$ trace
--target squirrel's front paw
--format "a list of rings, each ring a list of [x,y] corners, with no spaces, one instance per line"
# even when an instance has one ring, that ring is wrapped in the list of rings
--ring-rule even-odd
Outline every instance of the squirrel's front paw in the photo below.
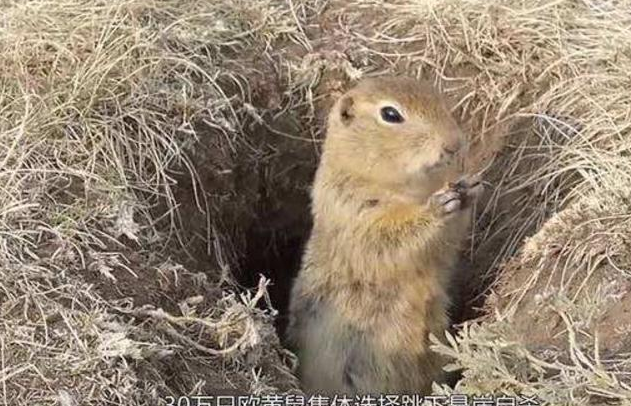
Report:
[[[446,190],[442,190],[435,193],[430,197],[430,205],[434,210],[440,214],[445,215],[456,212],[462,208],[462,193],[452,188]]]
[[[484,189],[481,179],[479,175],[471,175],[469,176],[465,176],[455,183],[449,184],[449,190],[453,190],[457,192],[461,195],[462,204],[462,208],[467,207],[476,202],[481,195]]]
[[[467,208],[479,198],[483,191],[483,185],[478,175],[465,176],[455,183],[450,183],[447,188],[434,193],[430,198],[430,206],[440,214],[446,215]]]

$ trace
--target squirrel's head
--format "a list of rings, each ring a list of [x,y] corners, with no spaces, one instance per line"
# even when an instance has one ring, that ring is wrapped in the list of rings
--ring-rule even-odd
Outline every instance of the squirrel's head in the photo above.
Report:
[[[462,168],[465,136],[433,87],[423,82],[403,77],[364,79],[337,100],[328,116],[328,128],[325,151],[331,164],[365,177],[367,181],[374,182],[406,194],[427,195],[443,186],[446,182],[455,180]]]

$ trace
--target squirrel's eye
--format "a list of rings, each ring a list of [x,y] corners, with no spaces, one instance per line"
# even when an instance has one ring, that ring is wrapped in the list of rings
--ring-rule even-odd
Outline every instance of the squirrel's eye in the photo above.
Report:
[[[380,111],[382,119],[386,122],[391,123],[400,123],[404,121],[403,117],[400,113],[396,108],[389,106],[385,106],[387,107],[383,107]]]

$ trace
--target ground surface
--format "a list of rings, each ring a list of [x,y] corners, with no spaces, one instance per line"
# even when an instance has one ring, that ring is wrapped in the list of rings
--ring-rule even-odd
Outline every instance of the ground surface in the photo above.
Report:
[[[450,345],[440,344],[435,349],[451,356],[463,377],[454,388],[435,388],[437,392],[535,394],[547,405],[628,404],[630,395],[631,243],[631,4],[626,1],[375,1],[230,0],[185,2],[36,0],[0,2],[0,177],[0,262],[4,273],[0,285],[0,401],[7,405],[164,404],[164,396],[249,391],[259,393],[296,391],[298,384],[291,372],[296,359],[281,344],[288,289],[309,229],[309,185],[318,160],[324,115],[332,100],[361,76],[398,72],[431,80],[444,92],[471,141],[470,171],[482,170],[490,189],[479,206],[462,269],[462,325]]]

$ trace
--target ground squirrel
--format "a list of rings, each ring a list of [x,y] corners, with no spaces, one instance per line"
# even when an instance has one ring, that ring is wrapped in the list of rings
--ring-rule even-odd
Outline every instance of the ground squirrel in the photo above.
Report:
[[[433,87],[410,77],[366,78],[336,101],[328,117],[328,126],[322,155],[312,190],[313,228],[302,259],[302,267],[292,287],[287,334],[299,357],[299,374],[306,392],[324,394],[428,393],[432,381],[440,381],[442,376],[442,358],[429,350],[429,332],[441,338],[449,324],[447,309],[449,303],[448,286],[460,247],[467,234],[471,204],[482,189],[477,177],[463,177],[462,163],[464,135]]]

